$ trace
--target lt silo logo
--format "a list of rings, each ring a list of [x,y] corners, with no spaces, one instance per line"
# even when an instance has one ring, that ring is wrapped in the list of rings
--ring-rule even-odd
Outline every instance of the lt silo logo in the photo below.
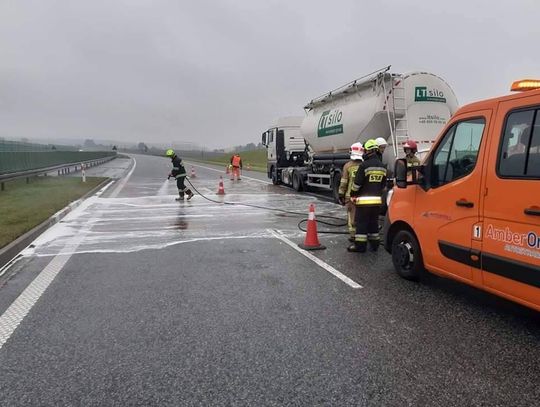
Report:
[[[439,102],[446,103],[446,99],[443,92],[437,89],[429,89],[426,87],[415,87],[415,102]]]
[[[323,112],[319,120],[318,127],[318,137],[322,137],[334,135],[343,133],[343,129],[342,118],[343,114],[340,110],[334,109],[336,110],[328,110]]]

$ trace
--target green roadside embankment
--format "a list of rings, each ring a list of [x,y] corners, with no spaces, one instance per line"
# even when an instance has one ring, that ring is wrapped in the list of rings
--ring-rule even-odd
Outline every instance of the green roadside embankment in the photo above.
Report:
[[[6,184],[6,190],[0,192],[0,248],[5,246],[23,234],[46,220],[55,213],[81,197],[103,182],[107,178],[97,177],[87,177],[84,184],[80,177],[36,177],[31,179],[28,185],[25,179],[14,180]]]
[[[242,151],[238,152],[238,153],[242,159],[243,169],[247,170],[249,165],[251,170],[261,172],[267,172],[267,152],[265,148],[264,150]],[[233,153],[229,153],[218,156],[206,159],[198,157],[194,158],[187,156],[184,158],[188,161],[194,161],[210,163],[214,164],[223,165],[224,169],[230,162],[230,159]]]

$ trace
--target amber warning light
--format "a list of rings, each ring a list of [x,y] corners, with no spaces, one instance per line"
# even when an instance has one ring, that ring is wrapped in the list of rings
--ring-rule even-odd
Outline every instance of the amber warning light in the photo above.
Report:
[[[516,81],[512,84],[511,89],[511,91],[524,91],[538,89],[540,88],[540,80],[526,79],[522,80]]]

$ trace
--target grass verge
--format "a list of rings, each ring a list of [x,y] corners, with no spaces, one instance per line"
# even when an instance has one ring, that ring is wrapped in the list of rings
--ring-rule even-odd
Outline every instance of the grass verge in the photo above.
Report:
[[[266,148],[262,150],[244,151],[239,152],[243,165],[243,169],[247,170],[249,163],[251,170],[261,172],[267,172],[267,153]],[[221,165],[224,167],[230,163],[230,159],[233,153],[225,154],[220,156],[207,159],[184,157],[187,161],[191,160],[196,161],[209,163]]]
[[[6,191],[0,191],[0,248],[5,246],[23,234],[44,221],[58,211],[79,198],[102,182],[106,178],[98,177],[87,177],[83,184],[80,177],[37,177],[32,179],[28,185],[24,178],[6,183]]]

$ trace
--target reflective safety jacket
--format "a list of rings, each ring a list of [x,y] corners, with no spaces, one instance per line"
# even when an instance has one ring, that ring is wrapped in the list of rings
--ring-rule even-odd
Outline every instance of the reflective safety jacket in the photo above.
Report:
[[[407,166],[409,168],[415,166],[420,166],[421,164],[421,162],[419,158],[415,156],[409,157],[411,156],[406,156]]]
[[[344,165],[343,170],[340,181],[339,190],[339,196],[344,196],[348,200],[350,197],[352,186],[354,182],[357,171],[359,166],[362,161],[360,160],[351,160]]]
[[[233,155],[230,161],[233,167],[238,167],[242,168],[242,166],[241,157],[238,155]]]
[[[359,165],[351,191],[351,197],[357,206],[364,205],[377,206],[382,204],[382,196],[386,183],[387,169],[378,156],[374,154]]]
[[[171,172],[171,175],[176,178],[188,176],[187,175],[186,171],[182,163],[182,160],[175,154],[172,158],[172,162],[173,168]]]

